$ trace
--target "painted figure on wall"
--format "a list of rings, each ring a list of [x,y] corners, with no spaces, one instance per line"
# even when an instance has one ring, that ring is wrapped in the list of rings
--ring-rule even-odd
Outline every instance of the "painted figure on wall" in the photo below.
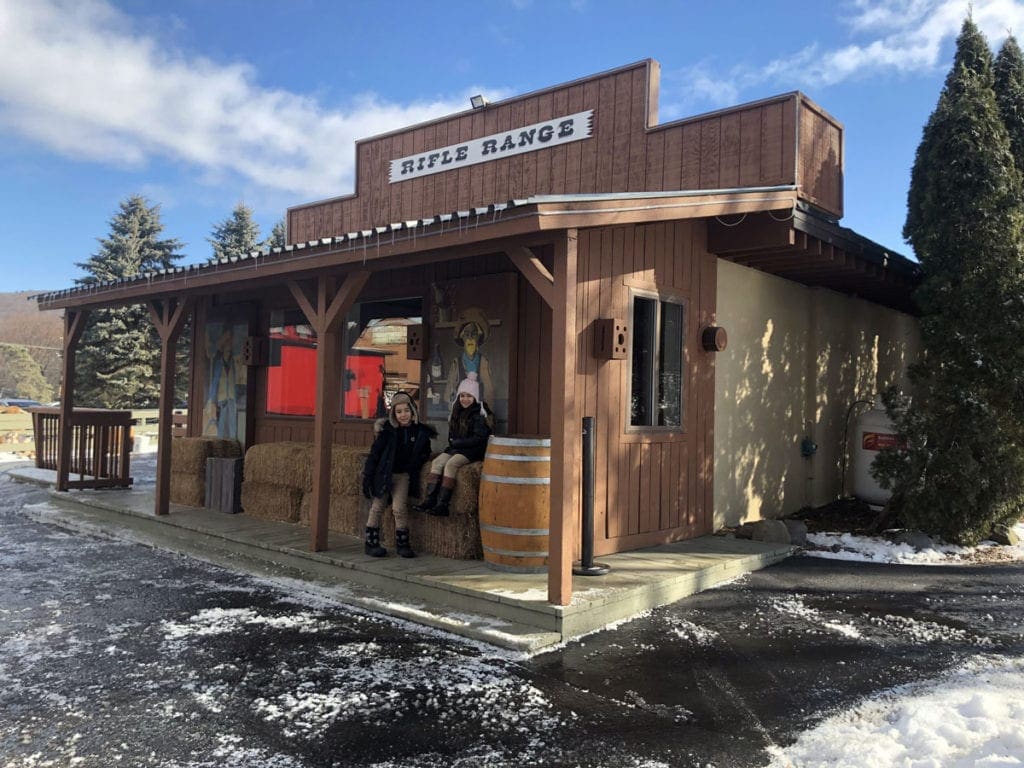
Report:
[[[208,379],[204,409],[204,435],[232,439],[244,440],[245,385],[247,371],[241,360],[240,336],[230,324],[214,322],[207,325],[207,353],[209,358]]]
[[[466,379],[474,379],[479,383],[481,399],[494,398],[494,383],[489,360],[481,349],[488,336],[490,325],[482,309],[474,306],[463,311],[454,326],[454,338],[456,346],[461,350],[452,361],[448,369],[446,399],[449,404],[454,403],[459,383]]]

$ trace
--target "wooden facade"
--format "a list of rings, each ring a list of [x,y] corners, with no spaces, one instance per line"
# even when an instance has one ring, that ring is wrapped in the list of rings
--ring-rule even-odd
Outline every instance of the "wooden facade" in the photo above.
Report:
[[[421,297],[424,318],[432,316],[432,284],[508,275],[513,290],[507,389],[507,433],[552,438],[549,600],[565,605],[571,597],[570,562],[580,551],[579,420],[592,415],[597,424],[595,553],[607,554],[710,533],[713,526],[715,352],[701,346],[702,332],[716,324],[717,258],[730,258],[798,280],[843,286],[846,280],[890,303],[905,301],[914,271],[898,259],[839,231],[834,222],[844,207],[842,126],[802,94],[796,93],[657,126],[658,65],[644,62],[359,142],[354,195],[292,207],[287,213],[288,245],[272,252],[100,286],[39,296],[41,309],[66,308],[74,318],[92,308],[147,300],[164,335],[165,362],[183,307],[194,308],[197,347],[210,318],[230,309],[255,339],[267,336],[272,311],[299,308],[319,335],[314,416],[285,416],[268,413],[266,365],[252,364],[247,380],[245,443],[308,441],[317,447],[310,547],[325,548],[330,444],[365,446],[372,441],[372,419],[340,417],[337,393],[344,366],[339,324],[354,302]],[[682,331],[667,342],[682,358],[680,418],[665,428],[631,426],[632,358],[596,354],[596,334],[618,320],[630,336],[635,302],[642,300],[672,304]],[[392,161],[591,110],[589,137],[402,181],[388,178]],[[193,363],[192,402],[203,403],[208,371],[197,353]],[[200,434],[206,416],[192,408],[190,431]]]

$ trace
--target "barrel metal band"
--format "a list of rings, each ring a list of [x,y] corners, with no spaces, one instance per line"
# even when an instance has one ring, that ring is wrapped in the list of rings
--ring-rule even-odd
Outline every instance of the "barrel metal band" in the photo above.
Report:
[[[522,461],[520,462],[534,461],[551,462],[551,456],[539,456],[500,454],[487,454],[486,458],[507,461]]]
[[[496,483],[530,485],[550,485],[550,477],[503,477],[486,474],[481,475],[482,480]]]
[[[549,529],[516,528],[503,526],[480,523],[480,528],[486,531],[503,534],[534,536],[545,536],[549,535]]]
[[[484,551],[498,555],[517,557],[548,557],[548,551],[533,551],[511,550],[502,549],[485,546],[483,546]]]

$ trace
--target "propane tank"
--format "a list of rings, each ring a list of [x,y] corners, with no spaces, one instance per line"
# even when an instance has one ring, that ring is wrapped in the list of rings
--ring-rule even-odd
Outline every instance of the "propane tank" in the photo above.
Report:
[[[886,413],[880,397],[875,397],[872,408],[860,414],[855,422],[853,463],[854,479],[853,492],[855,497],[877,507],[883,506],[891,498],[891,492],[881,487],[871,475],[870,471],[872,463],[880,450],[887,447],[895,447],[898,443],[898,438],[892,421]]]

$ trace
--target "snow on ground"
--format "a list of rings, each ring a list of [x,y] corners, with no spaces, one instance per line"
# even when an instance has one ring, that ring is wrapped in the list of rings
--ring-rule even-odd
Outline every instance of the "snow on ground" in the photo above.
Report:
[[[847,533],[810,533],[807,537],[810,547],[804,552],[807,556],[823,558],[897,564],[922,565],[946,565],[990,560],[1013,561],[1024,560],[1024,523],[1018,523],[1013,529],[1023,543],[1013,546],[1002,546],[990,541],[983,542],[975,547],[964,547],[937,542],[930,547],[919,549],[907,543],[896,543],[883,538],[863,536]]]
[[[980,655],[938,680],[895,688],[867,700],[848,712],[836,715],[803,734],[789,748],[772,747],[770,768],[808,768],[840,766],[847,768],[886,766],[965,768],[1024,766],[1024,660]]]

